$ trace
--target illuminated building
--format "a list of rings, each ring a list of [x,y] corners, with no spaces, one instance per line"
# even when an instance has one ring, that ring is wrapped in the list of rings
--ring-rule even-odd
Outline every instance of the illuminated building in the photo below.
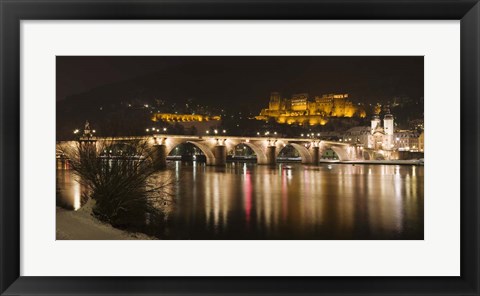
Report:
[[[194,122],[213,121],[217,121],[221,120],[221,116],[210,116],[195,114],[181,114],[161,113],[157,113],[152,116],[152,121],[157,122],[157,121],[172,122]]]
[[[373,132],[378,128],[376,127],[381,127],[381,122],[380,118],[378,114],[376,114],[372,117],[371,124],[371,134],[375,133]]]
[[[348,100],[348,94],[328,94],[321,97],[315,97],[315,103],[316,103],[315,107],[317,112],[321,112],[326,114],[332,117],[353,117],[357,110],[351,101]],[[359,113],[360,117],[365,117],[365,115],[360,114]]]
[[[164,122],[171,123],[182,126],[187,134],[205,134],[209,130],[213,128],[218,128],[222,124],[220,116],[209,116],[197,114],[183,114],[161,113],[157,113],[152,116],[151,120],[154,122],[158,122],[160,121]]]
[[[387,160],[396,159],[410,159],[419,157],[418,152],[423,153],[424,148],[423,146],[424,136],[423,131],[420,135],[416,130],[394,130],[394,116],[387,110],[387,114],[384,115],[383,122],[383,126],[379,114],[375,114],[372,118],[370,127],[355,127],[347,131],[343,136],[344,142],[349,142],[353,144],[362,145],[364,148],[364,157],[368,157],[368,159],[383,159]],[[369,130],[366,142],[365,132]]]
[[[423,151],[423,143],[422,143],[420,148],[420,137],[418,133],[419,132],[408,130],[400,130],[395,133],[395,145],[399,151],[424,152]],[[422,140],[423,138],[423,132],[422,134]]]
[[[382,128],[380,118],[377,114],[372,117],[370,131],[370,136],[368,142],[368,148],[376,150],[386,150],[390,151],[395,149],[394,138],[394,119],[392,114],[388,113],[384,116],[383,124]]]
[[[384,149],[388,150],[392,150],[394,146],[393,142],[394,128],[394,122],[393,115],[389,113],[387,113],[384,117],[384,131],[385,135],[384,144]]]
[[[254,117],[258,120],[266,120],[273,119],[278,123],[306,125],[325,125],[330,117],[344,117],[348,118],[354,116],[365,117],[365,111],[354,106],[352,102],[348,100],[348,94],[328,94],[320,97],[316,96],[314,100],[310,101],[309,95],[305,93],[294,94],[290,99],[284,98],[277,92],[273,92],[270,97],[269,106],[261,111],[259,116]]]
[[[420,134],[418,138],[419,152],[424,152],[424,133],[423,130],[421,134]]]
[[[291,110],[294,111],[307,111],[309,102],[308,101],[308,94],[304,93],[302,94],[296,94],[292,96],[291,101]]]

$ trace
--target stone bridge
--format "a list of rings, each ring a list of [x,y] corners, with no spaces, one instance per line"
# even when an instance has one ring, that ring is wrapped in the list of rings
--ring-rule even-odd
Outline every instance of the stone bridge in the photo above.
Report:
[[[362,159],[362,148],[346,143],[308,139],[288,138],[266,137],[240,137],[215,135],[209,136],[199,136],[158,134],[152,136],[134,137],[96,138],[97,142],[107,141],[125,143],[136,140],[145,140],[154,150],[156,156],[161,163],[165,163],[167,157],[174,148],[185,143],[189,143],[195,146],[202,151],[206,158],[207,165],[224,165],[226,162],[227,152],[232,150],[238,145],[242,144],[251,148],[256,155],[258,164],[275,164],[278,156],[280,152],[285,146],[290,145],[297,150],[301,158],[302,163],[307,164],[317,164],[325,151],[330,148],[336,153],[341,161]],[[69,145],[73,145],[77,142],[75,141],[57,143],[57,151],[62,151],[62,146]]]

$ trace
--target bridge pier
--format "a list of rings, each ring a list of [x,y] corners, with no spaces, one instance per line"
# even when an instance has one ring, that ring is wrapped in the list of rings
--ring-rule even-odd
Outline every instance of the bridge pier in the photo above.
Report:
[[[274,146],[268,146],[266,152],[267,160],[266,164],[271,165],[277,164],[276,163],[276,147]]]
[[[226,164],[226,146],[222,145],[216,145],[214,148],[214,154],[215,160],[214,165],[218,166],[222,166]]]
[[[366,160],[375,160],[375,152],[371,149],[364,149],[362,155],[363,153],[363,159]],[[368,158],[365,158],[365,155],[368,155]]]
[[[167,152],[167,148],[165,144],[161,144],[159,145],[154,145],[153,148],[154,149],[152,155],[153,163],[155,168],[157,169],[161,169],[166,167]]]
[[[316,165],[319,164],[320,157],[319,150],[320,150],[318,146],[313,146],[315,147],[312,147],[313,152],[312,155],[312,164]]]
[[[364,160],[363,149],[362,147],[355,147],[356,159],[357,160]]]

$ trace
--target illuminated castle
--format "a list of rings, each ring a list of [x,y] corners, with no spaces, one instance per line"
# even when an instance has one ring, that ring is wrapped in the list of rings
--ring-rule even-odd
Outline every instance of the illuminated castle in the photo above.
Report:
[[[314,101],[310,101],[307,93],[294,94],[291,99],[281,97],[280,93],[273,92],[270,97],[269,105],[267,109],[262,109],[260,115],[255,117],[258,120],[263,120],[268,121],[271,117],[279,123],[307,125],[325,125],[330,117],[352,117],[356,115],[361,117],[365,117],[365,111],[355,107],[352,102],[348,100],[348,94],[330,94],[315,97]]]

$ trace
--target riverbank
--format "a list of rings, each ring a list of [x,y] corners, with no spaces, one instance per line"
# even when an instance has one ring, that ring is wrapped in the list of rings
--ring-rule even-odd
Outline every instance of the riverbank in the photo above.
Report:
[[[56,207],[56,239],[59,240],[149,240],[154,238],[141,233],[132,233],[115,228],[108,223],[104,223],[95,218],[92,214],[93,201],[89,200],[83,207],[76,211],[64,209],[60,207]]]

